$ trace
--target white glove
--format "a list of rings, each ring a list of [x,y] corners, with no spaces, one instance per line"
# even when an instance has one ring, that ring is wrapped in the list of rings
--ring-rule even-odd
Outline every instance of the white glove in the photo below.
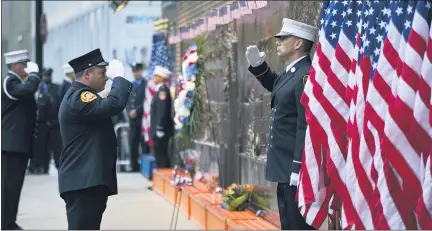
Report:
[[[296,173],[292,173],[290,179],[290,186],[298,186],[299,176],[300,175]]]
[[[266,56],[265,52],[260,52],[256,45],[251,45],[253,46],[248,46],[246,50],[246,57],[247,59],[249,64],[253,67],[257,67],[262,64],[265,60]]]
[[[164,132],[160,131],[157,131],[156,134],[157,137],[160,138],[164,137],[165,133],[164,135]]]
[[[28,74],[29,74],[33,72],[34,72],[38,73],[39,71],[39,69],[38,64],[37,64],[33,62],[29,61],[28,63],[27,61],[27,67],[23,70]]]
[[[120,77],[124,78],[125,76],[125,69],[123,64],[121,61],[114,59],[111,61],[110,62],[106,74],[108,78],[112,79],[116,77]]]

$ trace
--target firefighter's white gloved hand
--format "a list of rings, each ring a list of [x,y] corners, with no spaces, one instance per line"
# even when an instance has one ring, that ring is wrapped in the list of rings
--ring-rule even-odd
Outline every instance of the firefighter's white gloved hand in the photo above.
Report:
[[[39,71],[39,69],[38,64],[37,64],[33,62],[29,61],[28,63],[27,61],[27,65],[25,69],[24,70],[27,74],[34,73],[32,72],[38,73]]]
[[[265,52],[260,52],[256,45],[251,45],[253,46],[248,46],[246,49],[246,57],[249,64],[253,67],[257,67],[261,65],[265,60],[266,56]]]
[[[123,64],[121,61],[114,59],[111,61],[110,61],[106,74],[108,78],[113,79],[116,77],[120,77],[124,78],[125,76],[125,69]]]
[[[298,186],[299,176],[300,175],[296,173],[292,173],[290,179],[290,186]]]
[[[165,134],[163,134],[165,133],[161,131],[157,131],[156,134],[157,137],[159,138],[163,138]]]

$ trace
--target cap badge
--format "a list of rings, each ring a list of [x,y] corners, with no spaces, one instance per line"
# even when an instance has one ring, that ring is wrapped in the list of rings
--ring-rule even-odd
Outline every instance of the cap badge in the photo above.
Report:
[[[305,75],[302,77],[302,81],[304,85],[305,85],[308,79],[309,75]]]

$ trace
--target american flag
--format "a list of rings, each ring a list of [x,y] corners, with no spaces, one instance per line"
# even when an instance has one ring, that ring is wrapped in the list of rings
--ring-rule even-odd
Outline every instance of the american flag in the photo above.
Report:
[[[248,7],[248,5],[246,1],[239,1],[239,5],[241,14],[242,16],[245,15],[252,14],[252,10]]]
[[[432,124],[428,120],[428,115],[432,115],[431,112],[430,103],[432,99],[431,95],[432,83],[432,78],[430,78],[430,73],[432,73],[432,25],[427,38],[427,43],[425,55],[424,55],[418,85],[418,89],[414,106],[414,118],[421,127],[417,127],[413,129],[413,135],[418,134],[423,134],[425,131],[431,140],[432,137]],[[421,147],[422,159],[425,163],[422,169],[423,171],[423,177],[422,182],[423,196],[420,198],[416,207],[416,212],[420,224],[423,229],[432,229],[432,222],[430,222],[430,218],[432,209],[432,203],[425,203],[432,201],[432,193],[430,193],[432,181],[432,146],[427,147],[428,142],[422,141],[418,143],[424,144],[426,145]],[[431,7],[429,3],[429,9]],[[421,136],[425,138],[425,135]]]
[[[184,28],[185,32],[184,33],[184,39],[190,39],[191,35],[191,26],[190,24]]]
[[[186,32],[185,27],[180,27],[179,30],[180,34],[180,38],[183,39],[185,39]]]
[[[248,8],[252,10],[257,9],[257,6],[255,1],[246,1],[247,3]]]
[[[430,1],[323,1],[321,20],[320,37],[308,80],[301,103],[305,106],[308,125],[300,181],[298,189],[299,208],[308,223],[318,229],[324,220],[324,214],[335,209],[341,211],[341,229],[404,229],[431,228],[432,202],[431,158],[432,134],[430,115],[432,78],[425,77],[431,75],[432,48],[430,27],[432,14]],[[342,201],[341,207],[336,203],[330,208],[330,201]]]
[[[256,7],[258,9],[262,8],[267,6],[267,1],[255,1]]]
[[[141,131],[145,138],[145,140],[151,144],[151,140],[149,136],[148,137],[150,126],[150,107],[152,98],[155,92],[155,85],[151,80],[153,76],[153,72],[156,65],[160,65],[169,69],[174,73],[173,69],[175,69],[173,65],[174,61],[169,58],[170,57],[168,53],[167,44],[167,39],[164,33],[158,33],[153,35],[151,58],[149,65],[148,72],[148,82],[146,90],[146,97],[144,103],[144,114],[142,120],[142,124]],[[166,83],[169,87],[170,82]]]
[[[190,23],[187,28],[188,28],[187,33],[187,39],[189,39],[193,38],[194,34],[194,24],[192,23]]]
[[[195,37],[196,30],[195,30],[196,28],[195,23],[193,23],[189,25],[189,39],[191,39]]]
[[[169,34],[168,41],[169,44],[174,44],[175,43],[174,32],[170,32]]]
[[[212,31],[216,29],[217,22],[218,18],[218,10],[214,9],[210,11],[208,15],[207,22],[208,27],[208,31]]]
[[[241,14],[239,2],[236,1],[232,3],[230,7],[231,13],[231,15],[233,19],[237,19],[241,18],[242,15]]]
[[[225,16],[227,12],[226,11],[226,7],[221,7],[218,11],[217,20],[217,24],[219,25],[223,25],[225,20]]]
[[[200,33],[208,32],[207,31],[207,20],[206,18],[202,18],[201,20],[200,18],[200,30],[199,28]]]
[[[226,9],[224,10],[225,12],[223,19],[224,24],[228,24],[229,23],[233,20],[232,17],[231,12],[231,8],[230,10],[231,5],[226,5],[228,6],[222,7]]]
[[[422,146],[432,143],[429,135],[431,131],[424,131],[420,124],[427,121],[420,121],[416,120],[413,114],[414,110],[416,94],[418,90],[418,80],[421,75],[421,71],[428,41],[432,14],[430,1],[412,1],[408,2],[399,3],[395,10],[398,19],[403,26],[401,43],[398,51],[399,55],[391,58],[398,63],[392,84],[392,92],[394,96],[394,101],[390,104],[385,122],[384,132],[385,134],[382,138],[382,149],[385,156],[401,178],[401,184],[404,196],[404,201],[408,202],[409,208],[415,207],[420,203],[419,199],[426,193],[432,193],[430,189],[423,193],[423,188],[424,174],[420,170],[424,168],[425,164],[421,158],[423,154]],[[429,215],[429,221],[420,224],[420,226],[432,227],[432,217]],[[420,134],[411,134],[410,129],[415,128]],[[406,229],[415,228],[415,225]],[[430,205],[430,201],[424,202]],[[425,153],[430,155],[430,151]]]

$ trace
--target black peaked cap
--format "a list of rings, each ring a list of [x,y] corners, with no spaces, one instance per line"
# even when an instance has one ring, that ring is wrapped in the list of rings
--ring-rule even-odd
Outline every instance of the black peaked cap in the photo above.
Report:
[[[75,73],[81,72],[91,67],[98,66],[106,66],[110,65],[103,59],[100,49],[98,48],[88,53],[74,59],[68,62],[69,64],[73,69]]]

